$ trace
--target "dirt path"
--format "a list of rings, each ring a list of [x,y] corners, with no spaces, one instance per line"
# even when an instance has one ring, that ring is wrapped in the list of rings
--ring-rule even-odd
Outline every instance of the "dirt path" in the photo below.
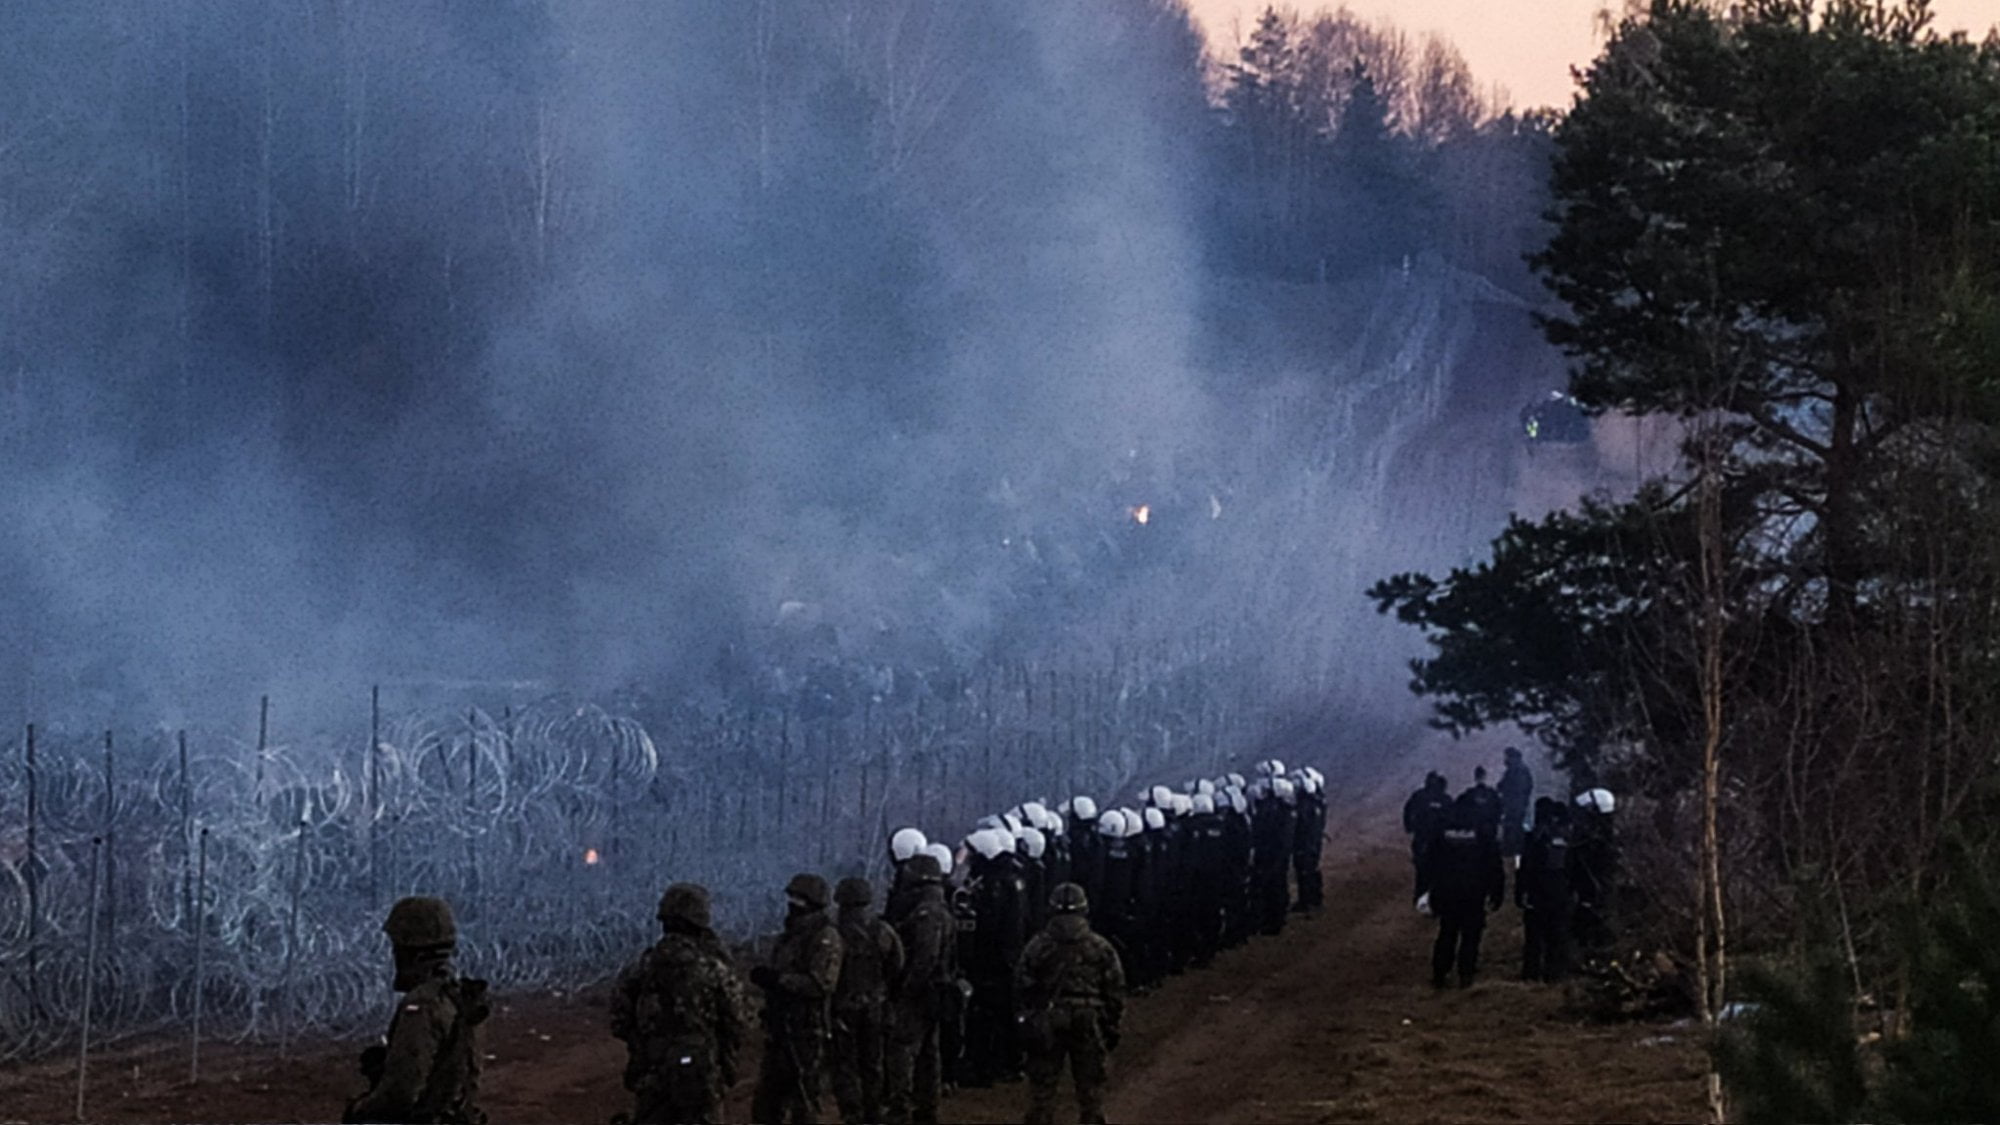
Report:
[[[1503,910],[1489,926],[1484,979],[1471,990],[1434,993],[1426,982],[1430,924],[1409,908],[1407,859],[1380,794],[1348,805],[1368,835],[1335,839],[1328,851],[1328,911],[1177,979],[1129,1005],[1126,1042],[1114,1062],[1111,1116],[1126,1122],[1672,1121],[1697,1119],[1702,1110],[1699,1050],[1685,1027],[1586,1024],[1565,1013],[1557,990],[1518,984],[1519,915]],[[203,1084],[186,1087],[184,1047],[167,1043],[118,1050],[94,1061],[91,1121],[313,1121],[334,1119],[352,1086],[352,1045],[322,1044],[298,1050],[287,1064],[262,1051],[218,1047],[209,1053]],[[503,1003],[490,1026],[485,1104],[493,1122],[601,1123],[625,1106],[619,1084],[623,1047],[607,1037],[595,998],[549,997]],[[73,1059],[0,1069],[0,1121],[71,1121],[75,1071]],[[946,1119],[968,1122],[1019,1121],[1026,1089],[1018,1084],[956,1094],[946,1106]],[[731,1120],[746,1118],[748,1082],[731,1104]]]

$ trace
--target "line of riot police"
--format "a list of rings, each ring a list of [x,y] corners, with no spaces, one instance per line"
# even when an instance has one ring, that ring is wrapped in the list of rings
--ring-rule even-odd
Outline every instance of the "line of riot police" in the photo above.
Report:
[[[982,820],[955,851],[908,827],[889,839],[894,881],[880,916],[868,881],[799,874],[786,885],[786,923],[773,948],[747,974],[763,1001],[753,1007],[729,951],[712,929],[707,890],[679,882],[666,890],[656,911],[663,936],[620,974],[612,995],[610,1029],[628,1048],[624,1082],[634,1099],[628,1125],[718,1121],[754,1008],[761,1016],[764,1042],[751,1111],[753,1121],[813,1121],[829,1083],[844,1122],[937,1122],[944,1088],[1030,1077],[1029,1122],[1053,1121],[1056,1074],[1069,1062],[1083,1120],[1102,1120],[1106,1056],[1117,1043],[1124,993],[1145,990],[1259,934],[1278,934],[1291,912],[1316,913],[1322,903],[1319,864],[1326,823],[1324,778],[1311,767],[1291,773],[1276,759],[1258,763],[1255,782],[1236,774],[1143,790],[1134,805],[1106,809],[1081,795],[1054,807],[1035,800]],[[448,904],[426,897],[400,902],[384,928],[394,947],[403,1001],[384,1041],[363,1055],[369,1090],[349,1104],[349,1122],[479,1122],[477,1026],[486,1017],[482,982],[460,982],[451,964],[457,934]]]

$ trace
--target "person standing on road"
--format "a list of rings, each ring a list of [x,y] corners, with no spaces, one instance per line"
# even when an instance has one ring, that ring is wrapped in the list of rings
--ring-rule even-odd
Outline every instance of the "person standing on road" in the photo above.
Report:
[[[1523,980],[1557,982],[1567,973],[1569,937],[1575,894],[1570,867],[1569,816],[1563,803],[1544,797],[1535,803],[1535,829],[1527,836],[1516,881],[1515,902],[1524,914]]]
[[[1327,823],[1323,776],[1315,769],[1306,766],[1295,778],[1298,794],[1298,814],[1292,861],[1297,893],[1296,912],[1308,915],[1316,914],[1322,908],[1324,897],[1321,861]]]
[[[1501,805],[1501,824],[1499,841],[1503,857],[1514,858],[1521,854],[1527,819],[1533,798],[1534,784],[1532,773],[1525,764],[1521,751],[1514,747],[1506,747],[1504,754],[1506,764],[1497,787]]]
[[[628,1057],[623,1084],[635,1095],[629,1125],[671,1125],[720,1121],[724,1096],[736,1078],[736,1055],[743,1036],[747,1003],[730,958],[711,928],[710,898],[704,887],[686,883],[669,886],[657,909],[663,937],[618,977],[611,1006],[611,1034],[627,1043]]]
[[[433,897],[405,897],[394,904],[382,928],[392,944],[395,990],[403,995],[384,1042],[362,1052],[361,1067],[370,1089],[350,1102],[342,1119],[351,1125],[483,1125],[486,1116],[476,1107],[481,1057],[476,1029],[490,1014],[485,981],[459,978],[451,962],[456,946],[455,920],[448,903]]]
[[[1505,876],[1495,836],[1483,813],[1468,792],[1455,803],[1427,858],[1426,884],[1431,909],[1440,923],[1432,957],[1433,987],[1444,988],[1455,965],[1459,987],[1468,989],[1475,979],[1486,913],[1500,907],[1505,891]]]
[[[1403,809],[1403,827],[1409,835],[1412,863],[1416,876],[1415,894],[1421,896],[1425,890],[1423,878],[1427,852],[1441,830],[1452,803],[1445,776],[1435,771],[1426,774],[1425,783],[1409,797]]]
[[[851,877],[841,880],[835,890],[843,958],[833,1002],[831,1070],[835,1094],[843,1121],[850,1125],[884,1120],[884,1064],[887,1018],[891,992],[902,978],[905,950],[895,929],[871,912],[872,888],[866,879]]]
[[[764,992],[765,1043],[753,1102],[752,1119],[764,1123],[809,1122],[817,1117],[824,1046],[828,1038],[829,1004],[837,988],[844,952],[839,930],[827,913],[829,895],[825,880],[815,874],[795,875],[785,887],[788,905],[784,928],[768,963],[755,967],[750,980]]]
[[[936,856],[924,852],[910,860],[903,873],[903,885],[890,907],[905,956],[903,974],[889,1004],[887,1063],[885,1069],[884,1120],[890,1125],[937,1125],[942,1085],[941,1022],[947,1006],[958,998],[955,959],[956,922],[944,897],[944,873]]]
[[[1071,1068],[1081,1123],[1103,1123],[1107,1057],[1119,1042],[1125,981],[1122,964],[1112,944],[1091,930],[1088,918],[1089,904],[1083,889],[1072,882],[1056,887],[1050,899],[1051,921],[1026,947],[1015,971],[1014,989],[1028,1050],[1029,1105],[1026,1125],[1054,1125],[1058,1085],[1065,1062]]]

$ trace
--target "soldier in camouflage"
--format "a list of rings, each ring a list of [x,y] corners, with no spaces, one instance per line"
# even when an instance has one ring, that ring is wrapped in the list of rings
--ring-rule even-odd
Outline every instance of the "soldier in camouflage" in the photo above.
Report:
[[[489,1015],[485,981],[458,978],[451,961],[456,945],[456,923],[448,904],[435,897],[408,897],[393,905],[383,928],[392,943],[395,971],[394,988],[403,995],[384,1042],[363,1052],[361,1067],[370,1089],[349,1103],[342,1120],[353,1125],[368,1123],[482,1125],[486,1117],[476,1106],[480,1057],[476,1029]]]
[[[944,873],[936,857],[923,853],[908,861],[900,876],[902,886],[889,906],[906,957],[899,988],[892,995],[889,1010],[884,1119],[891,1125],[937,1125],[942,1084],[941,1023],[947,1004],[958,988],[955,964],[956,921],[945,898]]]
[[[664,936],[619,976],[611,1006],[611,1032],[627,1044],[628,1060],[623,1081],[634,1096],[631,1125],[716,1122],[721,1119],[723,1096],[736,1079],[736,1057],[743,1035],[747,1002],[728,954],[712,930],[709,894],[703,887],[682,883],[668,887],[657,909]]]
[[[1072,1069],[1081,1122],[1103,1123],[1107,1055],[1118,1045],[1125,980],[1119,957],[1109,942],[1090,930],[1086,892],[1072,882],[1055,888],[1049,904],[1054,915],[1046,927],[1029,943],[1015,971],[1015,990],[1028,1051],[1027,1068],[1031,1095],[1026,1125],[1054,1125],[1058,1081],[1066,1060]]]
[[[837,988],[843,959],[843,945],[839,930],[827,913],[829,894],[824,878],[801,873],[787,884],[788,911],[783,932],[768,963],[753,970],[751,980],[763,991],[766,1038],[752,1110],[754,1121],[776,1124],[814,1121],[818,1112],[820,1071],[829,1029],[829,1006]]]
[[[833,1032],[831,1046],[831,1076],[842,1119],[850,1125],[884,1120],[884,1066],[886,1023],[891,995],[900,984],[904,966],[904,947],[895,929],[870,911],[873,890],[865,878],[843,878],[834,891],[844,958],[833,1002]]]

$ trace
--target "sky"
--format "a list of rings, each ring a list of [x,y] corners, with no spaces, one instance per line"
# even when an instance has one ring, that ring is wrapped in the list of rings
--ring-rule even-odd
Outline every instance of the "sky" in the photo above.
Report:
[[[1436,31],[1450,39],[1466,57],[1481,85],[1503,86],[1515,106],[1567,105],[1571,96],[1570,67],[1587,62],[1597,51],[1593,13],[1603,6],[1603,0],[1348,0],[1347,8],[1365,17],[1388,20],[1413,33]],[[1270,0],[1188,0],[1221,55],[1247,31]],[[2000,21],[2000,0],[1933,0],[1940,28],[1977,29],[1975,37]],[[1335,4],[1299,3],[1292,5],[1305,12],[1339,6]]]

